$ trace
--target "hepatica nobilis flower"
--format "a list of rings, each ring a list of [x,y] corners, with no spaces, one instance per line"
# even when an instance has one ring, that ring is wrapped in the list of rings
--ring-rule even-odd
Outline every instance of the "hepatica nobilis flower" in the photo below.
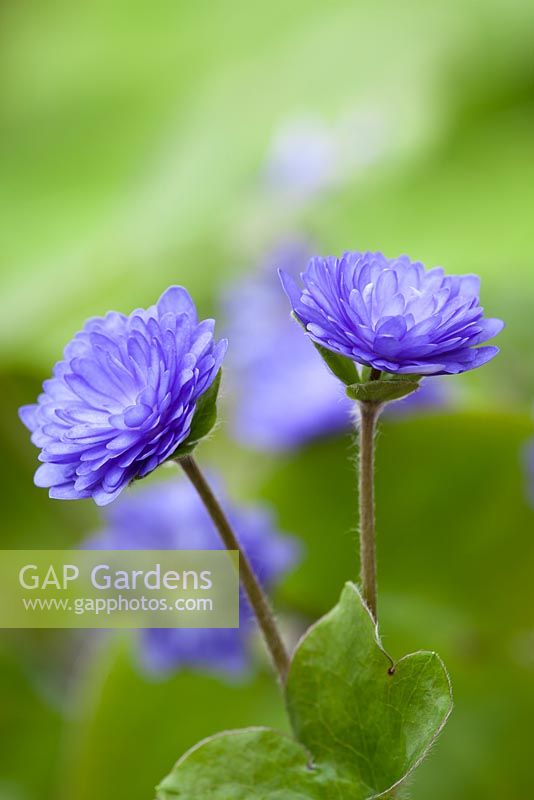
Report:
[[[164,481],[160,483],[139,486],[121,498],[106,511],[104,529],[84,544],[86,549],[211,550],[223,547],[208,513],[191,484],[185,481]],[[245,670],[249,661],[248,644],[253,627],[251,610],[242,591],[240,594],[240,629],[143,629],[141,636],[142,661],[149,671],[162,673],[187,667],[198,668],[212,672],[238,675]],[[223,497],[231,524],[263,587],[268,589],[299,561],[300,549],[297,540],[279,532],[269,508],[263,505],[237,506],[229,502],[220,488],[220,481],[214,480],[219,495]]]
[[[316,343],[359,364],[392,374],[440,375],[461,373],[481,366],[497,354],[499,348],[492,346],[479,346],[499,333],[504,326],[502,320],[485,318],[479,302],[480,281],[476,275],[449,276],[439,267],[426,271],[421,263],[411,261],[406,255],[390,260],[380,253],[347,252],[341,257],[312,258],[302,276],[303,290],[287,274],[281,273],[281,278],[296,316]]]
[[[195,305],[185,288],[174,286],[166,291],[155,305],[147,309],[137,309],[128,316],[115,312],[90,320],[65,348],[63,360],[56,364],[51,378],[46,381],[36,404],[22,407],[19,413],[23,422],[32,433],[32,442],[42,450],[39,457],[43,463],[35,474],[35,485],[49,488],[50,497],[61,499],[93,498],[99,506],[112,501],[131,480],[145,476],[174,453],[189,437],[197,403],[215,380],[227,347],[226,340],[214,341],[214,320],[198,321]]]

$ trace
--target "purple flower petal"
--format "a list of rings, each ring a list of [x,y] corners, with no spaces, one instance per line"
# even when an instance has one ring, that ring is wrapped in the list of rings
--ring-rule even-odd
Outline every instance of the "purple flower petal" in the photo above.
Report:
[[[477,275],[447,276],[440,267],[426,272],[421,264],[412,262],[405,256],[389,260],[379,253],[356,253],[344,253],[341,259],[330,258],[312,258],[302,277],[304,287],[301,291],[290,277],[281,273],[282,283],[294,311],[316,342],[361,364],[392,373],[430,375],[459,373],[481,366],[496,355],[498,348],[477,346],[498,334],[504,326],[501,320],[485,319],[478,300],[480,281]]]
[[[295,311],[295,305],[299,303],[301,294],[296,283],[292,277],[282,269],[278,269],[278,273],[284,289]]]
[[[29,430],[33,432],[38,425],[38,411],[39,407],[36,403],[31,405],[22,406],[18,411],[19,417],[23,423]]]

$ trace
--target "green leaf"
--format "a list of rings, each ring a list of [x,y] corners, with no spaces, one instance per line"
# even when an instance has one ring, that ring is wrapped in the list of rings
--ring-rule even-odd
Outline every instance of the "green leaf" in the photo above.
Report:
[[[402,398],[416,391],[419,387],[419,381],[403,379],[401,380],[379,380],[362,383],[356,383],[347,387],[346,393],[352,399],[362,402],[377,404],[381,404]]]
[[[436,653],[421,652],[406,656],[394,664],[382,648],[374,623],[355,586],[347,583],[337,606],[308,631],[295,652],[287,685],[287,703],[295,740],[270,729],[252,729],[224,733],[206,740],[188,752],[158,788],[158,800],[209,798],[216,800],[336,800],[366,800],[380,796],[398,786],[422,760],[445,724],[452,707],[449,677]]]
[[[451,710],[452,702],[448,675],[439,657],[433,652],[419,652],[406,656],[394,664],[382,647],[374,623],[355,586],[348,582],[337,606],[315,626],[302,642],[295,655],[287,687],[288,706],[293,729],[297,737],[313,754],[319,763],[328,763],[356,785],[364,787],[363,797],[384,792],[400,781],[419,763],[442,728]]]
[[[331,372],[347,386],[358,383],[360,379],[359,373],[354,361],[331,350],[319,344],[312,339],[310,340]],[[306,325],[300,319],[296,313],[292,311],[292,316],[295,320],[303,329],[307,331]]]
[[[193,451],[201,440],[211,432],[217,420],[217,400],[221,383],[222,369],[220,369],[215,379],[207,391],[201,396],[197,402],[195,413],[193,417],[190,433],[188,437],[174,452],[170,458],[174,459],[180,458],[187,455]]]
[[[323,791],[335,788],[328,781],[323,785],[324,770],[309,767],[310,756],[301,745],[289,737],[270,729],[253,728],[220,734],[206,740],[186,754],[176,765],[173,772],[158,786],[158,800],[209,798],[213,800],[268,800],[282,798],[286,800],[317,800],[330,796]]]

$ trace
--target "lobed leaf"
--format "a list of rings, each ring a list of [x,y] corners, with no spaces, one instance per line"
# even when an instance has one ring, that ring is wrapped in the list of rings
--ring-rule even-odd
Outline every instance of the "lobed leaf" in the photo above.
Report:
[[[157,800],[196,800],[200,797],[209,797],[213,800],[368,800],[385,796],[398,787],[421,761],[444,726],[452,707],[450,683],[445,668],[436,653],[420,652],[406,656],[394,664],[382,647],[374,623],[355,586],[349,583],[345,587],[338,605],[307,632],[295,652],[286,689],[287,704],[295,739],[269,729],[251,729],[220,734],[202,742],[184,755],[158,789]]]

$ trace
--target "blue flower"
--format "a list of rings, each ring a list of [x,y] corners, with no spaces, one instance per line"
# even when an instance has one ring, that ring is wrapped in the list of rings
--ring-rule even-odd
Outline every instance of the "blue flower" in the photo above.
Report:
[[[479,301],[480,279],[475,275],[447,276],[440,267],[427,271],[420,262],[412,262],[406,255],[390,260],[380,253],[347,252],[341,257],[312,258],[302,276],[304,288],[300,289],[288,274],[281,272],[281,278],[294,312],[315,342],[362,365],[395,374],[439,375],[461,373],[478,367],[490,360],[499,352],[496,346],[478,346],[498,334],[505,325],[500,319],[485,319]]]
[[[145,476],[168,458],[189,435],[197,401],[214,381],[227,348],[226,340],[214,341],[214,320],[198,321],[194,303],[185,289],[175,286],[168,289],[153,307],[133,311],[129,316],[112,311],[104,317],[91,319],[66,347],[63,360],[56,364],[52,378],[46,381],[36,404],[22,407],[19,412],[22,421],[32,433],[32,442],[41,449],[39,458],[43,463],[35,474],[35,485],[49,488],[49,497],[61,499],[93,498],[98,505],[105,505],[115,499],[133,479]]]
[[[193,487],[186,481],[165,481],[132,490],[106,511],[105,528],[83,546],[89,549],[101,549],[216,550],[224,548],[209,516]],[[248,665],[248,640],[254,624],[251,611],[243,593],[240,595],[240,629],[150,629],[142,632],[141,646],[143,663],[151,672],[164,672],[185,667],[199,668],[230,674],[240,674]],[[267,507],[234,507],[223,498],[223,504],[241,545],[261,583],[267,588],[298,562],[299,548],[296,540],[279,533]],[[218,482],[215,481],[218,496],[222,497]]]

